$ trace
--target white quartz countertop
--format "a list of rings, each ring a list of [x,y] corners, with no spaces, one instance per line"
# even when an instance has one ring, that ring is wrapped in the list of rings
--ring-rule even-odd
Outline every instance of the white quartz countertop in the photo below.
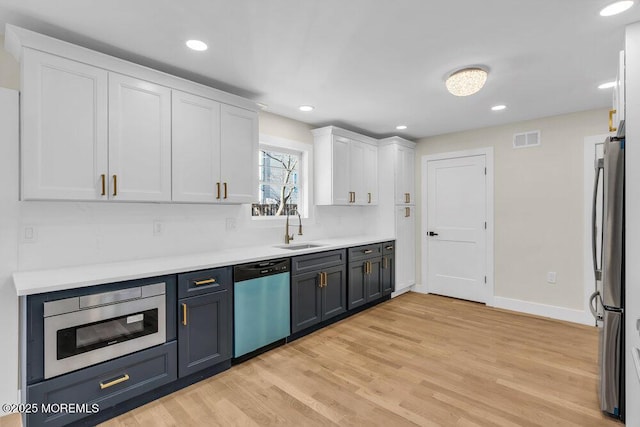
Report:
[[[355,237],[336,238],[306,242],[295,241],[290,245],[312,244],[320,246],[305,249],[293,250],[280,248],[284,244],[276,244],[269,246],[245,247],[202,253],[135,260],[131,261],[97,264],[35,271],[21,271],[13,274],[14,285],[18,296],[28,295],[83,287],[129,280],[233,265],[250,262],[301,255],[394,240],[391,236],[359,236]]]

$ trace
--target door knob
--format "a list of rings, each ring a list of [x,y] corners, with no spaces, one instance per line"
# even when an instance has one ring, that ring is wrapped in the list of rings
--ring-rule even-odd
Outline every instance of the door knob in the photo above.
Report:
[[[436,233],[432,231],[430,231],[429,233],[428,231],[428,236],[438,236],[438,233]]]

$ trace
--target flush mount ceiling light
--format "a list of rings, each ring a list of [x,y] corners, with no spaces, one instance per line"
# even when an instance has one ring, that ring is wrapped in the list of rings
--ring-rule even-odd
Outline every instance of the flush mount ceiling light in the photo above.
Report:
[[[198,51],[204,51],[208,49],[208,48],[207,44],[202,41],[193,39],[186,41],[187,48],[188,47],[193,50]]]
[[[396,129],[399,130],[406,130],[407,128],[407,126],[405,125],[400,125],[396,126]]]
[[[483,68],[477,66],[460,69],[450,74],[445,83],[448,91],[455,96],[468,96],[477,93],[484,85],[487,79],[488,72]]]
[[[600,16],[612,16],[623,12],[627,10],[633,6],[634,2],[633,0],[627,0],[623,1],[619,1],[611,4],[603,8],[600,12]]]
[[[611,81],[599,85],[598,88],[599,89],[607,89],[612,88],[617,86],[617,82],[615,81]]]
[[[314,110],[314,107],[309,105],[301,105],[299,108],[299,110],[305,112],[309,112]]]
[[[492,109],[490,110],[495,111],[500,111],[506,109],[506,105],[497,105],[490,108]]]

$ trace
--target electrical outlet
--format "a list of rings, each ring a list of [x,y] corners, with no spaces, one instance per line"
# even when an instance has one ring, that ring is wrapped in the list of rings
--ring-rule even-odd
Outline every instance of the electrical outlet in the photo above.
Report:
[[[550,284],[555,284],[556,282],[557,277],[557,273],[555,272],[548,272],[547,275],[547,282]]]
[[[228,218],[226,218],[226,229],[227,231],[231,231],[236,229],[236,218],[230,217]]]
[[[23,226],[22,230],[21,241],[24,243],[33,243],[37,241],[37,231],[35,227],[31,225],[25,225],[27,226]]]
[[[153,234],[155,237],[160,236],[162,235],[163,231],[163,223],[160,221],[154,221],[153,224]]]

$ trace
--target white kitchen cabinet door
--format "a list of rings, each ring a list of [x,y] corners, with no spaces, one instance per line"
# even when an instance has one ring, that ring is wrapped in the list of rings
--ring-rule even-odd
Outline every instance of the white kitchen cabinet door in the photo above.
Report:
[[[222,195],[218,193],[220,182],[220,103],[209,99],[174,90],[172,96],[172,200],[180,202],[191,202],[212,203],[219,200]]]
[[[359,141],[351,140],[349,147],[349,188],[353,195],[352,204],[361,205],[367,204],[367,195],[365,194],[364,175],[366,167],[364,163],[365,157],[365,144]]]
[[[109,197],[114,200],[133,201],[171,201],[171,90],[165,87],[115,73],[109,73],[109,178],[110,186]]]
[[[222,103],[221,110],[221,185],[221,203],[252,203],[257,201],[258,181],[257,167],[258,163],[258,117],[256,112],[228,105]]]
[[[350,184],[350,147],[351,141],[350,139],[334,135],[332,143],[332,165],[322,165],[319,167],[332,168],[332,205],[348,205],[352,203],[352,190]],[[325,183],[318,183],[321,185],[325,185]]]
[[[364,158],[363,162],[364,166],[364,191],[366,199],[364,204],[373,205],[377,205],[378,201],[378,149],[376,145],[364,144]]]
[[[396,187],[395,192],[396,204],[415,204],[415,178],[414,174],[415,166],[415,151],[416,150],[398,145],[396,155],[396,163],[395,168],[396,178],[395,183]]]
[[[415,270],[416,266],[415,249],[415,235],[416,231],[415,208],[412,206],[397,206],[396,212],[396,292],[415,284]]]
[[[101,69],[34,50],[25,48],[23,53],[22,102],[22,136],[21,145],[22,167],[22,200],[42,199],[97,200],[107,197],[102,195],[102,174],[107,175],[107,72]]]

